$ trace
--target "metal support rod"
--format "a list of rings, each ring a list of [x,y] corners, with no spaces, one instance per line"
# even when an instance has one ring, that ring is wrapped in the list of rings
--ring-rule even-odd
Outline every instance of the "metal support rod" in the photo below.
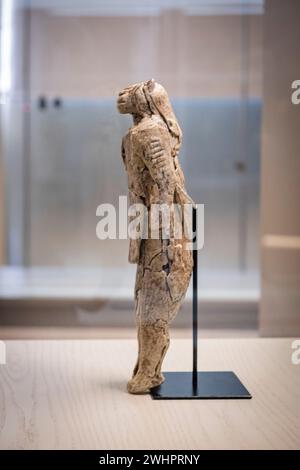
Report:
[[[193,235],[193,302],[192,306],[193,316],[193,386],[197,387],[198,369],[197,359],[198,355],[198,275],[198,267],[197,238],[197,211],[195,207],[193,209],[192,223]]]

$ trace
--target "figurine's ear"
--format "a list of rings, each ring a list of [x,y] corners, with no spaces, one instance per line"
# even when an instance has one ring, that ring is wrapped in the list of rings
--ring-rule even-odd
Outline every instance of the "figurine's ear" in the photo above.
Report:
[[[155,86],[155,81],[152,77],[152,79],[146,82],[146,86],[147,86],[149,92],[152,92]]]

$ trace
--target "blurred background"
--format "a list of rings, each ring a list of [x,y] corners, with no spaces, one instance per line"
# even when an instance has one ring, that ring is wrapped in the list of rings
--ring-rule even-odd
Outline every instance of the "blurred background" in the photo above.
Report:
[[[135,267],[127,263],[128,245],[127,240],[101,241],[96,238],[96,207],[103,202],[118,205],[118,196],[127,194],[127,182],[120,155],[121,138],[131,124],[130,117],[117,114],[116,94],[127,85],[152,78],[163,84],[168,92],[183,131],[184,140],[180,156],[188,190],[195,201],[205,205],[205,247],[199,253],[199,323],[201,336],[292,336],[300,334],[300,182],[300,106],[291,103],[292,82],[300,78],[300,2],[295,0],[73,0],[1,0],[0,71],[1,112],[0,121],[0,338],[135,337],[133,306]],[[191,290],[173,326],[173,335],[189,337],[191,329],[191,294]]]

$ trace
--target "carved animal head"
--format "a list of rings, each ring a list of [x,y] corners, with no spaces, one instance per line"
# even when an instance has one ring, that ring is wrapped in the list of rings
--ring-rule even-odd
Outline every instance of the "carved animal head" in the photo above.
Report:
[[[173,110],[167,93],[164,87],[158,83],[153,79],[143,82],[141,82],[127,87],[120,92],[118,96],[117,105],[118,109],[121,114],[131,114],[135,116],[158,115],[163,119],[172,137],[175,139],[172,152],[174,157],[178,154],[182,139],[182,133]]]
[[[117,105],[118,109],[121,114],[128,114],[137,115],[142,117],[146,114],[151,114],[151,112],[148,104],[143,90],[144,82],[134,84],[127,87],[120,92],[118,96]]]

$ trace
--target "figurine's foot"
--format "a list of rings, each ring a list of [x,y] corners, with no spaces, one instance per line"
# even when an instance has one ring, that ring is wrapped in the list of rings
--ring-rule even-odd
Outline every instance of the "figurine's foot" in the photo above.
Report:
[[[134,377],[134,378],[129,381],[127,385],[127,389],[129,393],[135,394],[139,394],[148,393],[150,389],[159,385],[163,383],[164,382],[164,378],[162,374],[159,375],[154,377],[150,377],[142,373],[138,372]]]

